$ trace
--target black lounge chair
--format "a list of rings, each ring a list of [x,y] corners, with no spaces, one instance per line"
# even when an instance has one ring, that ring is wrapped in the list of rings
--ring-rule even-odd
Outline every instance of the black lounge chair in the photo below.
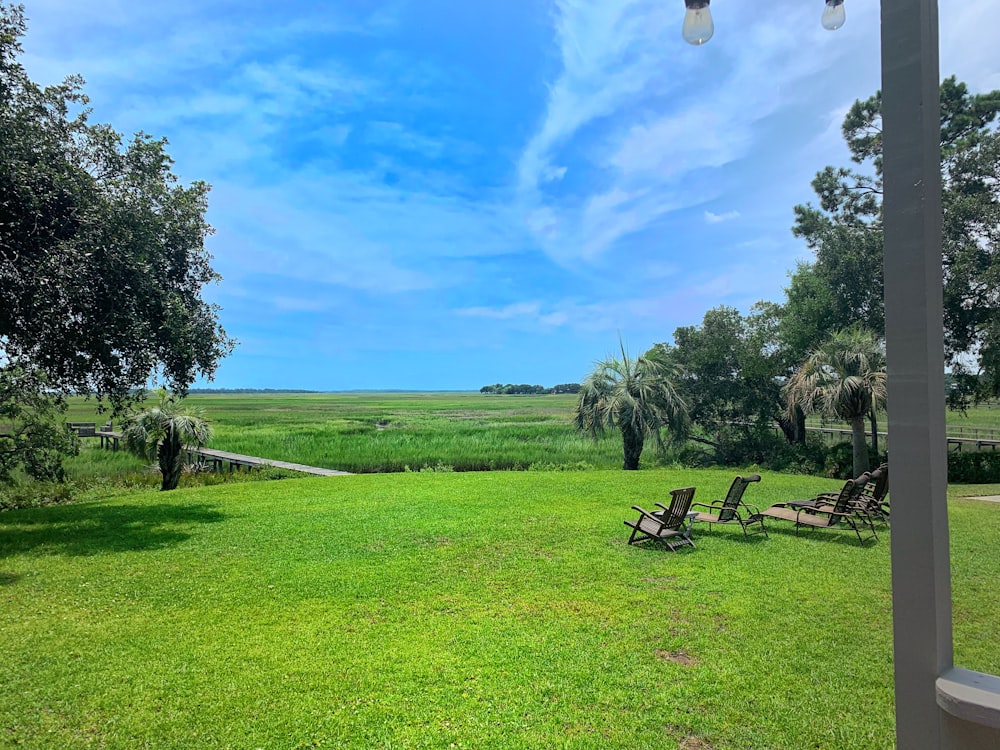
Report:
[[[869,474],[864,474],[856,480],[855,492],[850,499],[849,505],[851,509],[860,515],[866,515],[874,521],[878,521],[883,525],[888,524],[889,512],[888,503],[885,499],[888,492],[888,464],[882,464]],[[836,502],[837,493],[823,493],[818,499],[822,505],[831,505]],[[863,477],[867,477],[867,481],[861,481]]]
[[[760,514],[759,509],[742,501],[742,497],[749,483],[761,481],[761,477],[757,473],[746,477],[736,476],[723,500],[717,500],[708,505],[701,503],[692,503],[692,509],[698,507],[705,508],[706,512],[699,512],[693,517],[693,522],[704,522],[710,524],[739,524],[745,536],[749,536],[748,527],[757,526],[756,533],[763,533],[767,537],[767,532]]]
[[[843,523],[855,532],[861,544],[865,541],[861,529],[867,527],[871,532],[870,538],[878,539],[870,515],[852,509],[851,504],[852,498],[857,498],[870,476],[866,473],[855,480],[848,480],[838,494],[834,503],[828,505],[828,498],[820,496],[811,500],[776,504],[761,512],[758,516],[791,521],[795,523],[796,536],[801,527],[820,528],[835,528]]]
[[[625,524],[633,529],[628,541],[629,545],[648,540],[658,541],[672,551],[681,546],[695,546],[691,538],[692,525],[689,510],[695,491],[694,487],[670,490],[671,500],[669,507],[656,503],[663,509],[655,513],[651,513],[638,506],[631,507],[641,514],[637,521],[624,521]]]
[[[884,524],[888,524],[890,512],[889,504],[886,498],[888,494],[888,465],[884,463],[871,473],[870,479],[861,492],[861,500],[870,516]]]

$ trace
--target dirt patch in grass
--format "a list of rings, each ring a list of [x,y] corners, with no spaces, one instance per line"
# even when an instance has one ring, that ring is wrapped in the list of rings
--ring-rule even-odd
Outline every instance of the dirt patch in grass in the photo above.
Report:
[[[684,651],[674,651],[658,649],[653,653],[660,659],[670,661],[685,666],[693,666],[698,663],[697,659]]]
[[[712,746],[702,738],[691,735],[682,739],[679,745],[679,750],[712,750]]]

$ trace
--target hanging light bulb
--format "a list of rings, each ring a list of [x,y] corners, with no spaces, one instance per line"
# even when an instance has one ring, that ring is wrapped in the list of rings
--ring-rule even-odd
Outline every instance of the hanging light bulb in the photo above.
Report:
[[[846,18],[846,14],[844,6],[844,0],[826,0],[826,4],[823,12],[821,21],[824,28],[828,30],[836,30],[844,25]]]
[[[694,45],[702,45],[712,37],[714,32],[714,25],[709,8],[710,0],[684,0],[687,9],[682,29],[682,36],[688,42]]]

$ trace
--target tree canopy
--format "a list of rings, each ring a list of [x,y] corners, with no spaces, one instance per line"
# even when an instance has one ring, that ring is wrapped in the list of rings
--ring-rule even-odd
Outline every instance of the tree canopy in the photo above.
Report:
[[[782,350],[776,346],[778,320],[773,304],[759,303],[747,317],[734,308],[720,306],[707,311],[700,325],[680,327],[674,331],[674,344],[660,343],[652,347],[676,365],[680,374],[677,385],[687,404],[691,420],[700,430],[692,438],[713,448],[716,460],[726,463],[743,460],[758,460],[764,445],[769,443],[775,424],[785,429],[784,406],[780,391],[782,378],[790,371]]]
[[[202,182],[179,185],[164,140],[139,132],[128,142],[109,125],[91,124],[81,77],[71,75],[58,85],[42,87],[30,80],[19,60],[22,51],[19,41],[26,29],[23,6],[0,6],[0,289],[0,364],[43,373],[49,390],[91,393],[119,408],[152,377],[183,393],[199,374],[210,378],[234,344],[219,324],[219,308],[201,298],[204,285],[218,280],[204,243],[211,230],[205,219],[209,186]]]
[[[960,399],[1000,393],[1000,144],[996,118],[1000,112],[1000,90],[974,95],[952,76],[941,84],[941,138],[943,193],[943,266],[946,357],[960,387],[953,394]],[[842,131],[853,161],[866,169],[825,167],[812,182],[819,205],[797,205],[793,233],[803,238],[816,255],[814,262],[801,264],[792,276],[782,317],[782,340],[799,359],[834,331],[859,323],[881,335],[884,331],[882,260],[882,171],[881,92],[855,103],[845,117]]]

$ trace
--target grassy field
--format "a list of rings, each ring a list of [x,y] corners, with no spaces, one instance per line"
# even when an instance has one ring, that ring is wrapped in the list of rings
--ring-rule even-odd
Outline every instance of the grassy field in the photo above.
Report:
[[[892,685],[888,538],[860,548],[848,533],[816,533],[798,538],[772,524],[771,538],[745,541],[738,528],[697,534],[698,549],[679,553],[628,547],[623,523],[633,503],[649,506],[672,486],[695,484],[702,501],[724,494],[730,472],[657,470],[644,472],[405,474],[309,479],[182,490],[172,493],[134,492],[92,503],[0,513],[0,745],[45,748],[333,747],[356,748],[887,748],[893,745]],[[992,632],[1000,612],[999,505],[953,499],[951,510],[957,664],[1000,672],[1000,647]],[[748,501],[764,504],[835,487],[831,480],[768,475],[748,491]],[[818,705],[830,720],[814,721]]]
[[[244,454],[360,473],[413,470],[428,468],[462,471],[504,469],[621,467],[621,437],[610,437],[597,443],[576,433],[571,423],[574,395],[520,396],[492,396],[475,393],[380,394],[278,394],[192,395],[188,402],[204,409],[214,428],[213,448]],[[104,420],[94,415],[93,403],[75,399],[67,418],[71,421]],[[657,455],[650,449],[644,456],[645,466],[657,465]]]

